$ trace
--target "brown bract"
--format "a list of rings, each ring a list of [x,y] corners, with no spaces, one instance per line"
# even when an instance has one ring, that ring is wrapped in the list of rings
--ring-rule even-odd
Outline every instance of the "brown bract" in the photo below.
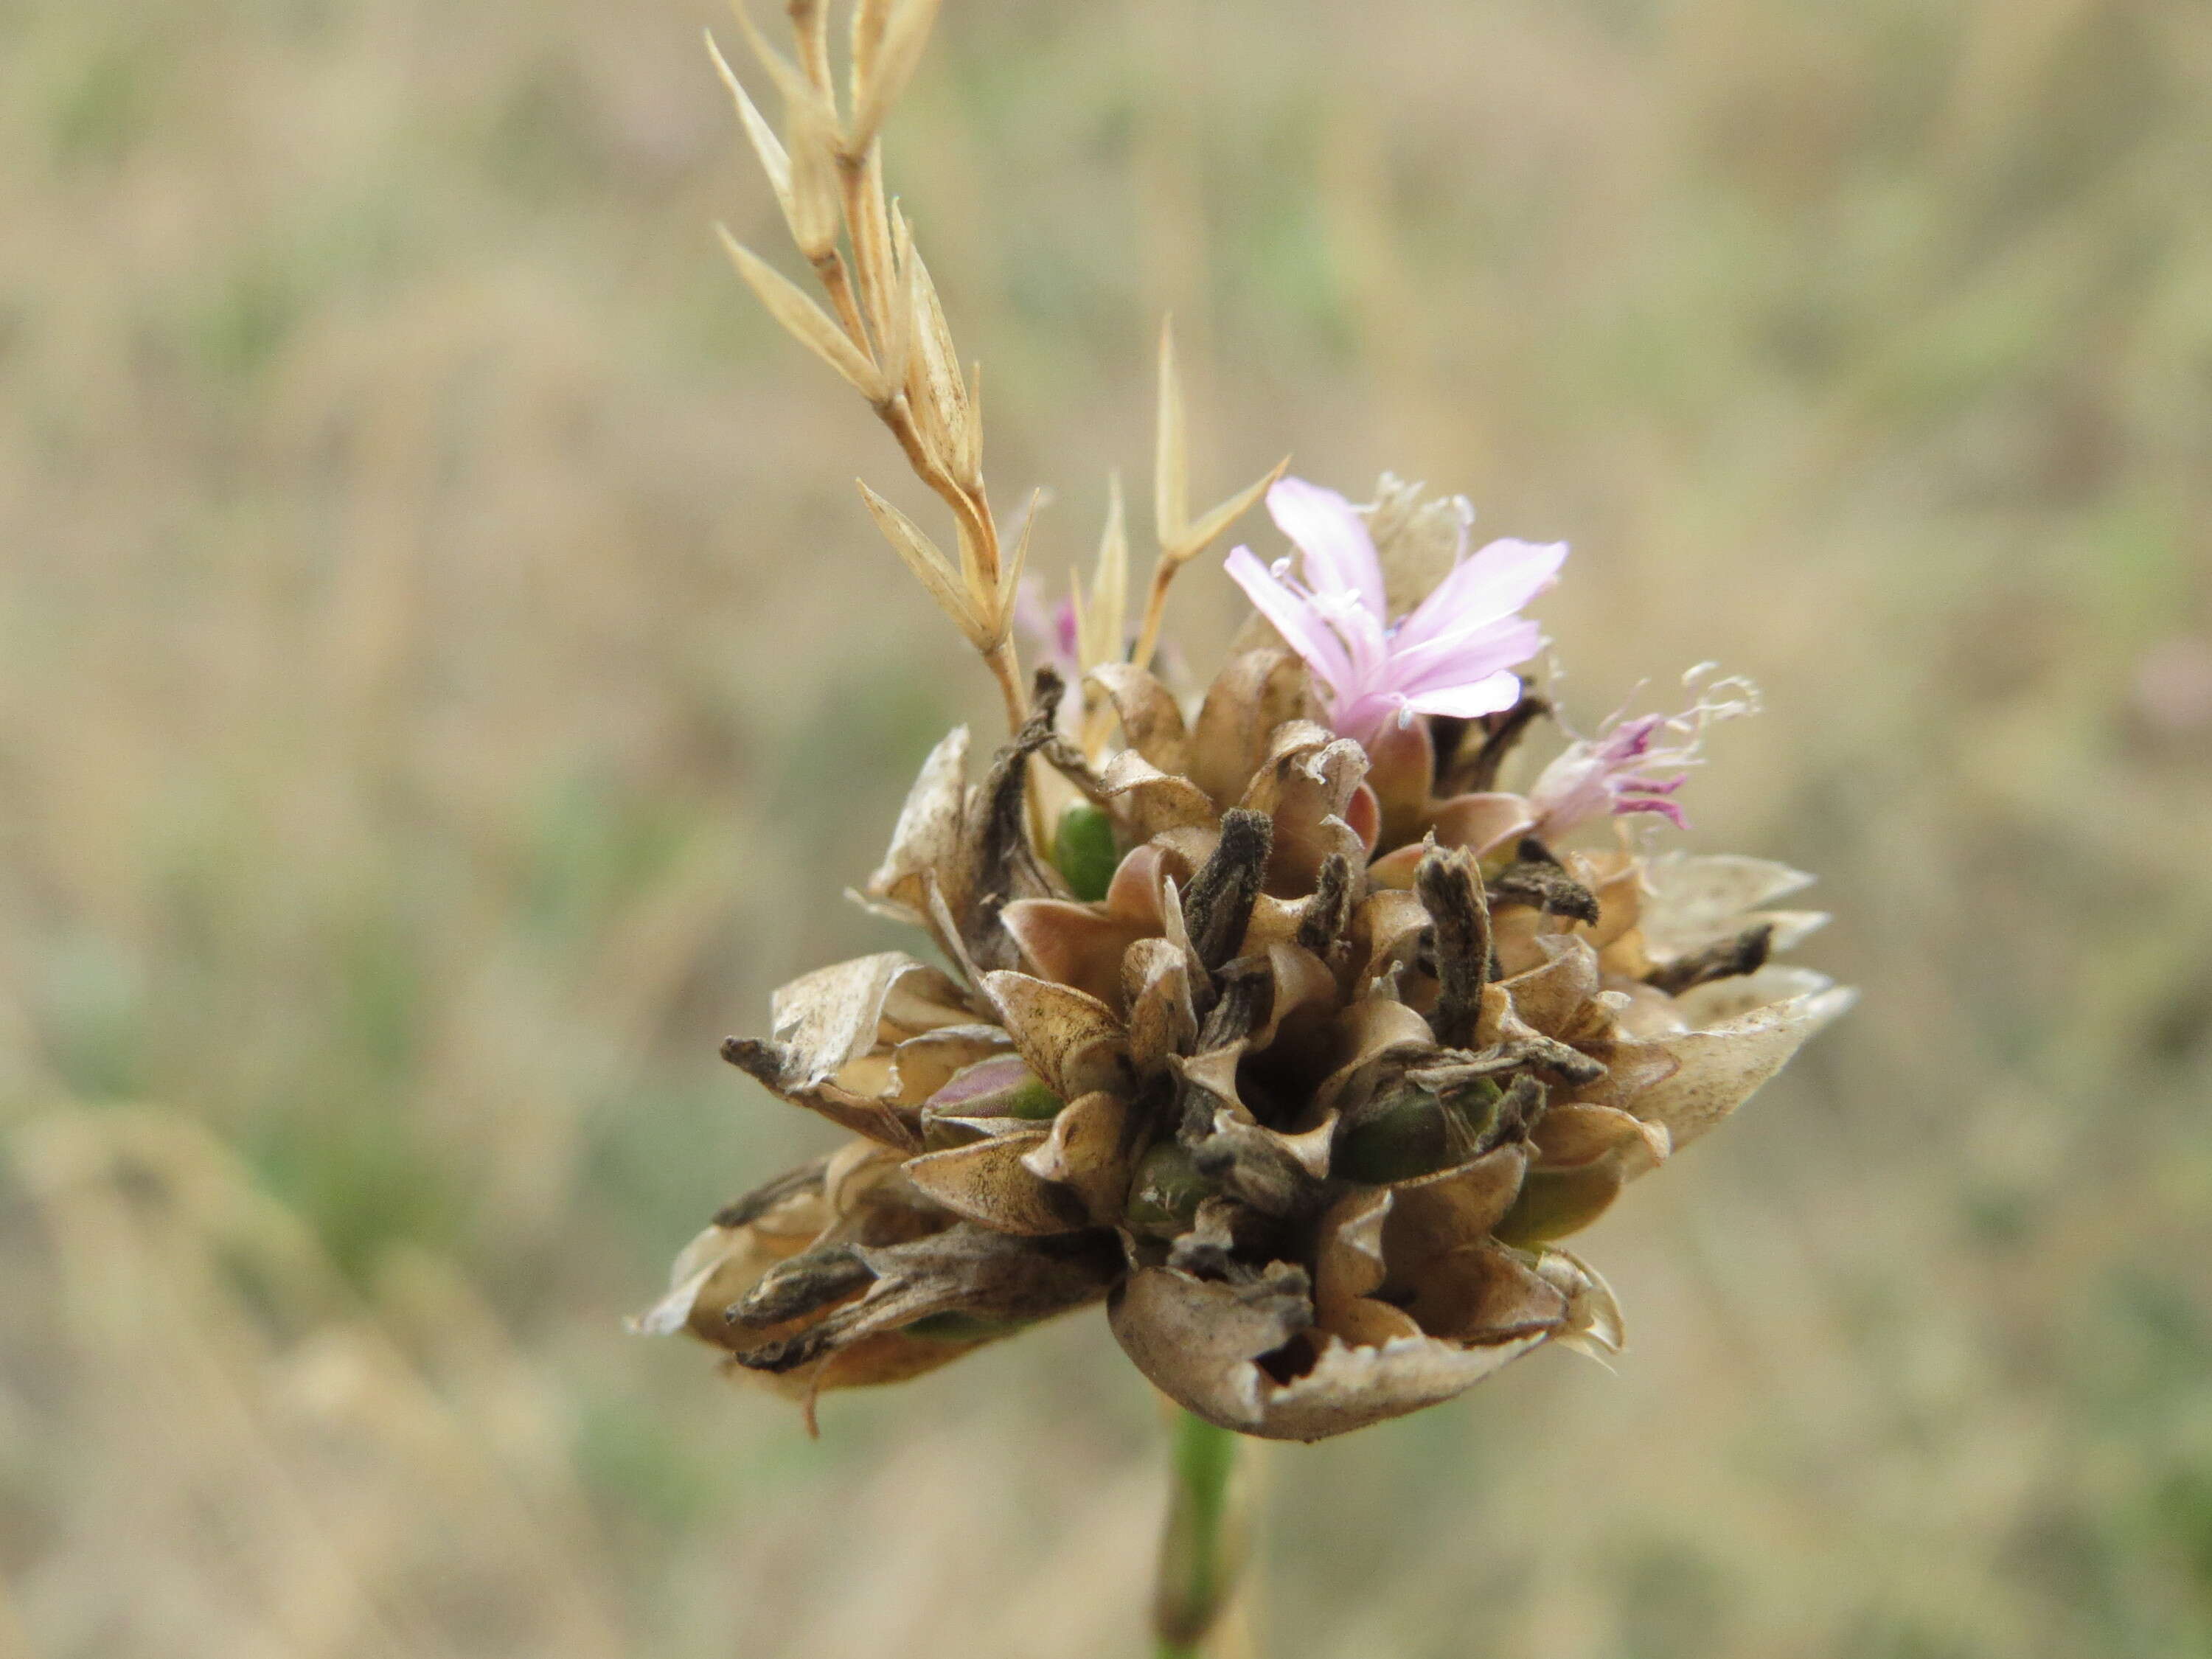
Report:
[[[1237,656],[1189,711],[1158,678],[1126,663],[1094,671],[1085,690],[1120,733],[1088,757],[1054,733],[1058,684],[1041,678],[1030,724],[976,781],[961,731],[928,757],[862,901],[928,932],[946,965],[889,952],[817,971],[777,994],[770,1038],[730,1042],[727,1056],[779,1095],[861,1138],[733,1206],[689,1249],[646,1329],[689,1332],[730,1352],[738,1368],[799,1395],[911,1376],[1008,1331],[1104,1296],[1121,1346],[1158,1388],[1207,1420],[1255,1435],[1312,1440],[1445,1400],[1544,1343],[1617,1349],[1622,1320],[1601,1277],[1558,1243],[1732,1111],[1850,1000],[1820,975],[1770,960],[1820,921],[1777,906],[1808,878],[1759,860],[1551,848],[1528,838],[1526,805],[1494,785],[1530,707],[1476,723],[1417,720],[1361,747],[1319,726],[1303,664],[1267,645]],[[1080,897],[1030,839],[1039,769],[1114,842],[1115,866],[1099,897]]]

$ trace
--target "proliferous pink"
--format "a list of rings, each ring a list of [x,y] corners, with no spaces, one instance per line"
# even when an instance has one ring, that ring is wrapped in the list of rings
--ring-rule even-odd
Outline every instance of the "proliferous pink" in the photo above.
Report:
[[[1534,656],[1544,641],[1538,625],[1517,611],[1553,583],[1567,552],[1566,544],[1498,540],[1467,556],[1463,551],[1449,574],[1407,616],[1390,624],[1380,561],[1364,521],[1343,495],[1303,480],[1286,477],[1272,487],[1266,500],[1272,517],[1304,556],[1304,582],[1290,576],[1288,558],[1270,568],[1241,544],[1227,557],[1226,571],[1313,670],[1337,732],[1365,743],[1389,720],[1423,714],[1471,718],[1508,708],[1520,696],[1520,680],[1510,670]]]

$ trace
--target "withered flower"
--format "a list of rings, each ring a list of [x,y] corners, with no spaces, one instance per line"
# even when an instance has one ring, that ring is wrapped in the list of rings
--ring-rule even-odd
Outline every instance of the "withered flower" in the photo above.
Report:
[[[1597,1218],[1625,1186],[1726,1116],[1849,1000],[1820,975],[1769,960],[1820,919],[1772,908],[1808,878],[1755,859],[1644,855],[1623,836],[1587,850],[1542,840],[1547,803],[1494,787],[1508,752],[1544,708],[1530,692],[1483,720],[1394,709],[1364,743],[1334,732],[1307,662],[1279,644],[1236,655],[1189,711],[1152,672],[1124,661],[1095,665],[1081,688],[1106,735],[1091,751],[1060,735],[1064,682],[1041,670],[1025,725],[975,781],[963,729],[927,760],[865,902],[930,935],[947,966],[886,953],[815,972],[778,994],[769,1041],[729,1042],[725,1054],[776,1093],[862,1138],[732,1207],[687,1253],[650,1328],[686,1328],[732,1352],[736,1366],[799,1393],[908,1376],[1025,1323],[1103,1297],[1121,1347],[1158,1388],[1208,1421],[1255,1435],[1311,1440],[1445,1400],[1542,1343],[1617,1348],[1621,1316],[1601,1278],[1559,1242]]]

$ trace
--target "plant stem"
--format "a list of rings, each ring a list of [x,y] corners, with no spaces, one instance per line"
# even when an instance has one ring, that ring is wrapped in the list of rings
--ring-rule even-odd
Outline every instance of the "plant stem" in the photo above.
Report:
[[[1207,1636],[1230,1603],[1243,1559],[1231,1486],[1238,1456],[1238,1436],[1179,1411],[1174,1429],[1170,1504],[1161,1547],[1153,1613],[1158,1659],[1199,1659]]]

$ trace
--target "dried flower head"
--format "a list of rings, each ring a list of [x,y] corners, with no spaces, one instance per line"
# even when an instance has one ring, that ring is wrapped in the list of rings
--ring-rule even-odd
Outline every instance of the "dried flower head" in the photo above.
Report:
[[[1684,716],[1618,719],[1561,751],[1518,793],[1500,780],[1550,706],[1518,673],[1543,642],[1521,610],[1558,579],[1565,548],[1504,540],[1467,552],[1468,508],[1388,477],[1367,507],[1279,471],[1192,520],[1172,343],[1164,335],[1155,498],[1159,550],[1139,625],[1125,632],[1126,544],[1117,489],[1093,580],[1046,629],[1046,665],[1006,696],[1015,729],[976,777],[964,727],[928,756],[862,902],[927,935],[943,965],[890,951],[813,972],[777,994],[768,1039],[732,1039],[724,1054],[778,1097],[827,1117],[854,1139],[728,1207],[687,1250],[644,1329],[690,1332],[799,1397],[910,1376],[1052,1314],[1103,1299],[1121,1348],[1157,1387],[1208,1422],[1262,1437],[1316,1439],[1445,1400],[1540,1345],[1617,1349],[1621,1316],[1597,1271],[1563,1247],[1634,1181],[1721,1121],[1850,1000],[1820,975],[1772,960],[1823,919],[1774,907],[1809,878],[1758,859],[1647,854],[1626,826],[1681,817],[1674,800],[1705,725],[1749,703],[1747,687],[1723,681]],[[841,118],[826,80],[755,45],[788,106],[783,151],[739,101],[797,237],[846,320],[799,311],[741,258],[769,306],[865,392],[954,511],[963,556],[956,564],[872,494],[878,522],[1008,684],[1020,556],[1001,562],[981,485],[973,408],[902,221],[882,240],[877,145],[892,57],[908,64],[920,6],[861,6],[852,117]],[[1152,672],[1170,580],[1263,493],[1302,572],[1237,548],[1226,564],[1267,624],[1193,698]],[[854,301],[824,212],[804,209],[798,155],[822,147],[860,278]],[[798,8],[802,64],[817,61],[818,10]]]

